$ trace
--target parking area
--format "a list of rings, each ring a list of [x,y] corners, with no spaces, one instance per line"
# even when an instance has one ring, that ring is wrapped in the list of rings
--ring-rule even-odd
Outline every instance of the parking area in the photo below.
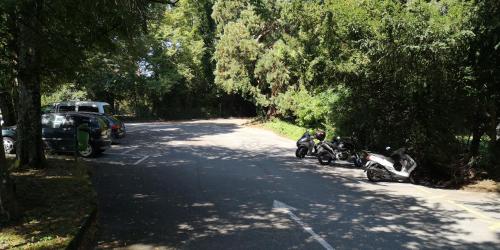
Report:
[[[114,146],[100,157],[88,160],[93,166],[95,183],[99,198],[100,248],[124,247],[131,249],[166,249],[170,248],[211,249],[276,249],[291,248],[314,249],[363,249],[416,248],[497,249],[500,245],[500,197],[496,194],[437,189],[396,182],[369,183],[363,170],[343,161],[331,166],[320,166],[314,158],[298,159],[294,156],[295,142],[258,128],[244,126],[245,120],[230,119],[177,122],[127,124],[128,136],[119,144]]]

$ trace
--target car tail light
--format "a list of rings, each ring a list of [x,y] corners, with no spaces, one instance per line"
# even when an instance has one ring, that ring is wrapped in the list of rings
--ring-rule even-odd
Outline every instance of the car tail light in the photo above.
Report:
[[[114,124],[110,127],[113,129],[118,129],[121,127],[119,125],[115,124]]]

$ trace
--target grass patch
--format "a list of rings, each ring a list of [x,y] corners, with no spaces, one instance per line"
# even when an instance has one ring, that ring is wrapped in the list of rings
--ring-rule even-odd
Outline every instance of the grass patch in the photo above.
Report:
[[[12,176],[16,184],[16,191],[22,211],[23,217],[16,221],[4,226],[0,230],[0,249],[64,249],[77,233],[82,221],[92,210],[95,206],[95,194],[92,188],[87,168],[83,163],[65,160],[48,160],[46,169],[37,170],[15,171]]]
[[[278,134],[293,140],[297,140],[298,139],[303,135],[306,130],[306,128],[301,127],[278,119],[274,119],[265,122],[261,124],[262,127],[270,130]]]

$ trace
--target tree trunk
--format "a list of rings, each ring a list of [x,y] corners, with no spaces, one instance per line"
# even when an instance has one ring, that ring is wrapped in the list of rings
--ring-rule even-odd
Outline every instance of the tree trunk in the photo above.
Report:
[[[266,115],[268,119],[274,118],[276,117],[278,112],[277,113],[277,109],[275,105],[273,104],[269,106],[267,110]]]
[[[2,110],[2,114],[4,122],[4,126],[11,126],[16,124],[17,120],[17,109],[16,111],[17,103],[17,49],[17,43],[18,27],[16,21],[17,15],[16,8],[12,8],[8,13],[6,22],[8,31],[12,36],[7,41],[6,47],[7,55],[8,67],[8,71],[5,84],[3,82],[3,88],[0,89],[0,109]]]
[[[15,193],[15,188],[14,184],[11,179],[8,172],[8,168],[3,147],[3,140],[0,133],[0,225],[5,222],[15,219],[19,216],[19,208],[16,200]],[[1,131],[1,124],[0,129]]]
[[[470,143],[469,150],[470,156],[474,157],[479,155],[480,144],[481,138],[484,133],[481,128],[480,124],[477,124],[472,130],[472,139]]]
[[[34,0],[21,3],[19,19],[19,31],[17,47],[18,47],[18,89],[19,103],[17,125],[17,158],[20,165],[24,167],[40,167],[44,160],[43,147],[41,133],[41,106],[40,83],[40,51],[39,47],[41,34],[40,17],[42,6],[42,0]]]

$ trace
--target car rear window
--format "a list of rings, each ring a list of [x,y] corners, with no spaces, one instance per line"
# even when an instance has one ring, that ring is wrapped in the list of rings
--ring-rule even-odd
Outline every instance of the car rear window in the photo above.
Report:
[[[59,112],[62,112],[75,111],[75,106],[59,106]]]
[[[98,107],[88,106],[79,106],[78,109],[79,112],[94,112],[98,113],[99,111]]]

